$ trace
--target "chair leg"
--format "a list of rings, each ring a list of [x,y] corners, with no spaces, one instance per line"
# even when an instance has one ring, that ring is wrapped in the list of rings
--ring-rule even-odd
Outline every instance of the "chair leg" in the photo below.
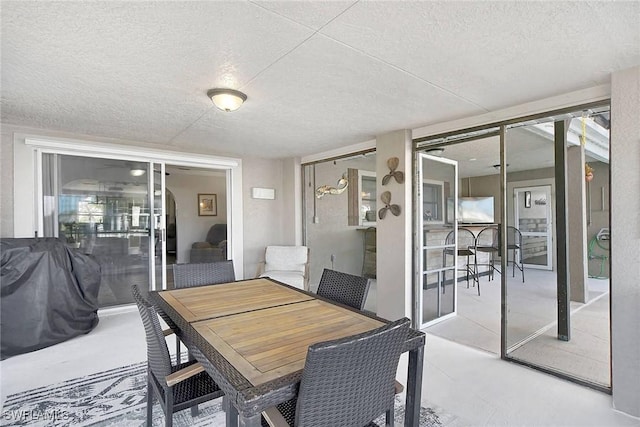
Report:
[[[385,416],[385,422],[387,427],[394,427],[394,419],[395,415],[394,410],[394,406],[393,406],[388,410],[386,411]]]
[[[177,335],[175,336],[176,342],[176,363],[179,365],[181,362],[181,349],[180,340]]]
[[[474,281],[476,282],[478,290],[478,296],[480,296],[480,284],[478,266],[477,261],[477,257],[474,253]]]
[[[199,408],[197,404],[190,408],[191,416],[193,417],[197,417],[199,414]],[[188,360],[191,361],[195,360],[195,359],[189,351],[188,353]]]
[[[152,387],[151,381],[151,377],[148,369],[147,376],[147,403],[146,426],[151,427],[152,425],[152,417],[153,405],[154,393]]]
[[[466,269],[466,276],[467,288],[469,288],[469,257],[467,254]]]
[[[173,415],[173,390],[174,389],[170,388],[165,391],[165,427],[172,427]]]

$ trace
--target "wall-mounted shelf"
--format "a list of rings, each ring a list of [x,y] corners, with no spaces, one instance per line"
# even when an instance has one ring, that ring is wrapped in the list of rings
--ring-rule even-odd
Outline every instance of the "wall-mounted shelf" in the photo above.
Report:
[[[348,169],[348,179],[349,183],[348,192],[348,225],[367,227],[376,225],[377,206],[376,181],[376,172],[356,169]]]

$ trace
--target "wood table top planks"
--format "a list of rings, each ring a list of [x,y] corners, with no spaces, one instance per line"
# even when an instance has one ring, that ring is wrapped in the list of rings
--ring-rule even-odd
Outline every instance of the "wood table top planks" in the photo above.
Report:
[[[311,300],[314,297],[298,291],[278,284],[268,279],[260,278],[249,280],[207,286],[179,289],[159,292],[159,296],[169,304],[189,323],[212,318],[226,316],[239,313]]]
[[[203,337],[250,382],[255,386],[303,369],[308,347],[314,343],[341,338],[371,330],[384,325],[384,323],[353,311],[318,299],[306,301],[223,317],[196,322],[191,325]]]

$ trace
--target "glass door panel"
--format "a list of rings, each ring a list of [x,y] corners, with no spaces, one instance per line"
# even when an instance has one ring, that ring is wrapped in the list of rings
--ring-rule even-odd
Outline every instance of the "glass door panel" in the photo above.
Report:
[[[68,245],[94,257],[101,266],[101,283],[98,300],[100,307],[133,303],[130,287],[134,283],[146,289],[150,286],[149,268],[150,256],[153,252],[151,240],[151,230],[155,225],[149,202],[149,164],[112,159],[83,157],[57,154],[43,154],[43,169],[44,225],[42,230],[45,237],[61,237]]]
[[[596,251],[599,232],[601,240],[608,239],[609,213],[605,195],[609,193],[608,129],[601,127],[608,122],[608,110],[605,117],[589,118],[590,111],[571,113],[574,119],[542,122],[525,126],[517,125],[507,131],[505,143],[507,174],[507,247],[502,259],[502,285],[506,296],[503,329],[505,344],[505,357],[554,374],[604,389],[610,388],[610,343],[609,282],[606,274],[590,277],[589,263],[607,264],[599,271],[608,271],[608,251]],[[594,192],[593,173],[588,177],[586,161],[598,167],[602,174]],[[520,243],[509,235],[516,229],[520,235]],[[594,208],[594,193],[598,198]]]
[[[418,267],[419,276],[417,293],[416,318],[421,328],[427,326],[455,313],[456,307],[457,257],[449,255],[457,252],[457,217],[456,210],[458,189],[457,162],[420,153],[418,157],[419,171],[418,175],[419,185],[418,198],[417,227],[419,238],[416,263]],[[455,240],[447,241],[447,237],[453,231]]]
[[[522,239],[521,257],[523,264],[527,267],[552,270],[552,224],[551,201],[551,185],[531,187],[514,188],[515,210],[515,220],[516,228],[520,231]]]

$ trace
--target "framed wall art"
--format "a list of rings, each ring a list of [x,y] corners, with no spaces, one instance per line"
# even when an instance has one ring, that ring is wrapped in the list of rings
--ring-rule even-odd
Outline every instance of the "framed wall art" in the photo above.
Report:
[[[208,194],[198,193],[198,216],[217,216],[217,194]]]

